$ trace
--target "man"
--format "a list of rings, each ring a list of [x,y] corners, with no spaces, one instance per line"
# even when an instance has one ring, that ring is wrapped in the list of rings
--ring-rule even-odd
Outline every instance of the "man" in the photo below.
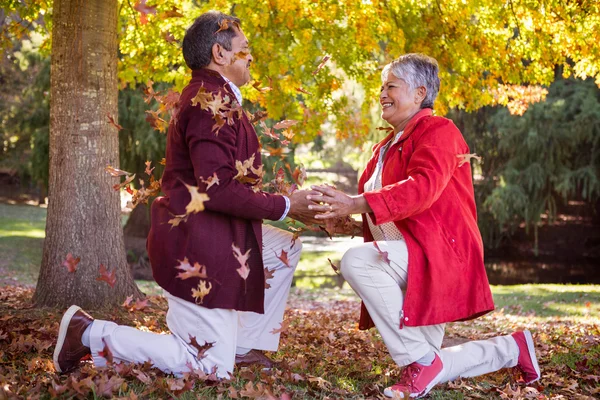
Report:
[[[147,244],[154,277],[164,291],[169,304],[167,320],[171,335],[159,335],[106,321],[94,320],[76,305],[69,308],[62,319],[53,361],[58,372],[66,372],[76,367],[83,356],[90,353],[96,366],[107,364],[102,352],[107,345],[115,362],[151,362],[164,372],[179,374],[189,371],[190,366],[227,378],[236,364],[260,363],[269,368],[273,363],[258,350],[277,351],[280,333],[272,333],[280,327],[294,270],[300,257],[301,245],[290,233],[261,224],[263,219],[281,220],[287,216],[304,221],[310,220],[305,191],[296,191],[289,198],[260,191],[262,168],[258,138],[245,113],[241,110],[242,98],[239,88],[250,80],[249,66],[252,60],[247,39],[241,29],[239,18],[212,11],[200,16],[187,31],[183,43],[184,58],[192,73],[192,79],[181,95],[179,112],[172,119],[168,134],[165,169],[162,180],[163,197],[156,199],[152,206],[152,225]]]

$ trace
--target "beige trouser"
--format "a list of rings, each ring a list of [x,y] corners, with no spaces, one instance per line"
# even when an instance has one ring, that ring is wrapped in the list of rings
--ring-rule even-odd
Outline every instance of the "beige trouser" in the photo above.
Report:
[[[516,366],[518,359],[519,348],[512,336],[502,336],[487,340],[475,341],[452,347],[441,349],[445,328],[444,324],[415,327],[404,326],[400,329],[400,321],[407,281],[408,267],[408,255],[406,243],[401,241],[376,241],[381,250],[388,253],[389,266],[371,242],[349,249],[343,256],[341,264],[341,274],[363,301],[383,339],[393,360],[400,366],[405,366],[419,359],[432,351],[439,354],[445,368],[440,383],[462,377],[472,377],[496,371],[502,368]],[[421,293],[422,301],[427,302],[427,293]]]
[[[171,334],[159,334],[143,331],[127,326],[121,326],[109,321],[94,320],[89,337],[93,361],[96,366],[106,366],[106,359],[98,353],[103,350],[105,342],[111,351],[115,362],[143,363],[150,360],[154,366],[168,373],[180,374],[190,371],[190,367],[209,373],[216,367],[218,377],[228,378],[234,367],[236,347],[273,351],[278,349],[280,333],[270,333],[275,329],[280,328],[295,268],[299,260],[302,246],[298,239],[292,247],[292,234],[268,225],[263,225],[263,266],[274,272],[274,276],[268,282],[271,287],[265,290],[265,313],[261,314],[224,309],[209,309],[170,295],[165,291],[169,306],[166,319]],[[214,346],[207,351],[204,358],[198,361],[196,348],[189,343],[194,336],[201,347],[205,342],[214,342]],[[281,250],[288,251],[289,267],[282,263],[277,256],[281,254]]]

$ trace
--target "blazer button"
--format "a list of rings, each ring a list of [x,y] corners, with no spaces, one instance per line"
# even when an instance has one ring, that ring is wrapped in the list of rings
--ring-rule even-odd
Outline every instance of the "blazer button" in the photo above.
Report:
[[[410,319],[407,317],[405,317],[405,321],[408,321]]]

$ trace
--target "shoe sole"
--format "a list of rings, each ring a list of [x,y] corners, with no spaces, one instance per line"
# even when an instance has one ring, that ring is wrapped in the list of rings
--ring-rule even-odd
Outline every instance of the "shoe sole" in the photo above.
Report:
[[[523,333],[525,337],[527,346],[528,352],[536,373],[537,374],[537,378],[533,380],[525,383],[530,384],[535,382],[539,380],[541,376],[541,374],[538,363],[533,340],[532,336],[529,330],[525,330]]]
[[[77,311],[81,310],[81,308],[75,305],[71,305],[62,317],[59,329],[58,337],[57,342],[53,356],[53,361],[55,368],[58,373],[62,373],[63,372],[60,367],[58,361],[58,357],[63,347],[66,336],[68,329],[70,323],[72,318]]]

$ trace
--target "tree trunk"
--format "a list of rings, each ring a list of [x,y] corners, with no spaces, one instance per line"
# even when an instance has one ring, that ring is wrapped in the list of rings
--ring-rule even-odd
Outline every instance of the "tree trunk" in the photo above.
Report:
[[[142,296],[132,278],[127,265],[121,224],[119,193],[111,188],[117,181],[104,171],[105,165],[119,166],[118,130],[108,123],[108,115],[118,119],[117,45],[118,0],[55,0],[53,6],[51,74],[49,202],[42,263],[34,300],[37,306],[66,307],[74,303],[86,308],[99,308],[119,304],[127,295]],[[98,280],[100,264],[115,272],[116,281],[113,288],[107,282]],[[75,272],[69,272],[63,264],[68,253],[81,258]]]

